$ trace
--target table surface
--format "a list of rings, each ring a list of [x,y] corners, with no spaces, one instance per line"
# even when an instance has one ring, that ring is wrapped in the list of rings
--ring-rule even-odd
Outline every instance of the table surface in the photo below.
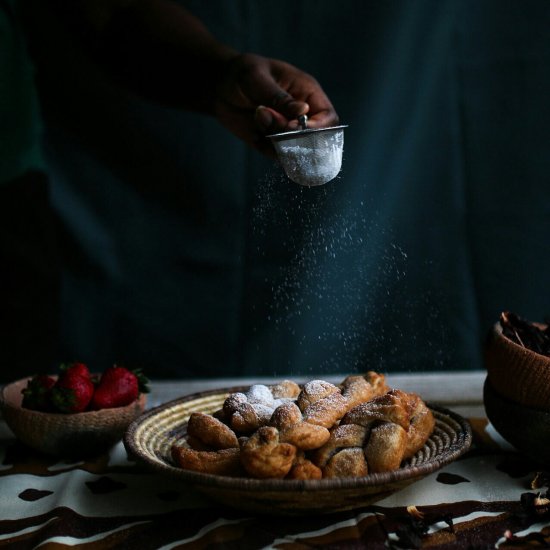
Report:
[[[267,517],[224,507],[197,493],[183,482],[151,471],[146,466],[130,461],[121,442],[108,452],[91,460],[72,462],[41,456],[17,442],[4,422],[0,420],[0,548],[141,548],[150,549],[195,548],[278,548],[302,550],[308,548],[472,548],[525,548],[527,541],[550,544],[550,514],[538,515],[521,505],[522,494],[537,494],[530,484],[541,466],[513,450],[496,433],[486,419],[482,399],[485,372],[454,372],[450,373],[398,374],[387,376],[389,386],[419,393],[426,401],[446,407],[469,419],[474,435],[474,446],[463,457],[371,506],[352,511],[301,517]],[[205,390],[279,381],[271,379],[219,379],[184,381],[153,381],[148,407],[152,407],[180,397]],[[416,506],[424,515],[422,536],[415,538],[407,506]],[[321,376],[326,380],[339,381],[341,377]]]

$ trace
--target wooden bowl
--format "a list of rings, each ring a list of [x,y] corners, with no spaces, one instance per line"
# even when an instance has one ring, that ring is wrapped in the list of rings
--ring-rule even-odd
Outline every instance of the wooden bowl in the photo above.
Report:
[[[490,384],[500,395],[520,404],[541,410],[550,411],[550,357],[539,354],[514,342],[504,335],[500,323],[496,323],[491,330],[485,346],[485,364]]]
[[[491,381],[487,378],[484,385],[484,401],[487,417],[501,436],[516,448],[527,456],[547,467],[550,465],[550,412],[530,407],[501,395],[492,385]]]
[[[147,396],[142,393],[136,401],[125,407],[70,414],[40,412],[21,407],[22,397],[21,390],[27,386],[29,378],[25,378],[3,386],[0,392],[0,406],[5,421],[16,437],[31,448],[46,454],[61,457],[81,457],[94,455],[104,451],[121,439],[128,425],[144,411]]]
[[[176,466],[172,460],[170,450],[173,443],[185,444],[186,422],[192,412],[212,413],[219,409],[229,394],[248,389],[239,387],[193,394],[167,403],[145,413],[130,425],[124,437],[124,443],[129,454],[158,472],[182,481],[222,504],[255,513],[264,513],[282,515],[296,515],[328,513],[364,507],[401,489],[451,462],[467,451],[471,444],[472,436],[469,424],[457,414],[435,406],[430,406],[436,420],[436,428],[424,447],[414,457],[403,464],[401,468],[393,472],[372,474],[358,478],[325,479],[317,480],[295,480],[238,478],[198,473],[184,470]]]

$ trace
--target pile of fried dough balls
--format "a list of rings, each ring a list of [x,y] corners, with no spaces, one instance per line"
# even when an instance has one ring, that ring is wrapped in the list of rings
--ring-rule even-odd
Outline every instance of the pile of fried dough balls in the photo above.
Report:
[[[388,388],[383,375],[371,371],[363,375],[348,376],[338,385],[322,380],[312,380],[301,386],[288,380],[272,386],[258,384],[252,386],[245,392],[232,393],[225,400],[221,409],[212,414],[194,412],[189,416],[186,440],[174,443],[171,449],[173,461],[181,468],[203,473],[262,479],[309,479],[361,477],[371,473],[392,471],[399,468],[403,460],[410,458],[423,446],[433,431],[435,422],[432,412],[417,394]]]

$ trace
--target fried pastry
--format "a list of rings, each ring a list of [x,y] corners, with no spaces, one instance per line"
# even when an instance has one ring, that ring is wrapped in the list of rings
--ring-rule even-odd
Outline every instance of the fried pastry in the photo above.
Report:
[[[340,392],[335,392],[322,399],[319,400],[307,407],[303,414],[304,421],[313,424],[329,428],[333,426],[344,416],[348,408],[346,400]]]
[[[373,371],[368,371],[363,377],[369,382],[373,389],[374,396],[378,395],[382,395],[390,390],[390,387],[387,386],[384,375]]]
[[[314,463],[321,468],[324,468],[333,456],[342,449],[356,447],[362,449],[367,436],[369,432],[368,428],[357,424],[338,425],[331,431],[329,440],[322,447],[311,453],[311,458]]]
[[[340,428],[349,425],[361,425],[370,431],[370,435],[364,447],[365,454],[370,472],[383,472],[397,469],[403,460],[412,456],[423,446],[431,434],[435,425],[435,421],[430,410],[418,395],[395,389],[355,407],[342,418]]]
[[[283,404],[276,408],[271,416],[269,424],[281,431],[303,421],[302,413],[298,406],[293,402],[290,402]]]
[[[296,447],[288,443],[282,443],[279,439],[279,433],[276,428],[269,426],[263,426],[256,431],[241,447],[241,462],[248,474],[253,477],[261,479],[270,478],[284,478],[289,472],[293,464],[297,451]]]
[[[229,448],[238,448],[239,444],[236,434],[226,425],[211,415],[200,412],[195,412],[190,415],[187,426],[188,442],[194,449],[200,446],[196,443],[192,444],[193,441],[199,441],[204,450],[219,450]]]
[[[322,472],[324,478],[362,477],[369,473],[369,469],[362,447],[349,447],[351,448],[341,449],[331,457],[323,469]]]
[[[312,479],[365,476],[369,473],[392,471],[400,467],[402,461],[411,457],[424,445],[434,429],[435,420],[431,411],[418,395],[395,389],[389,390],[382,375],[370,371],[363,375],[348,376],[338,386],[322,380],[311,380],[301,388],[294,382],[287,380],[273,386],[254,385],[244,392],[233,393],[224,400],[222,408],[211,415],[198,412],[191,414],[187,426],[187,442],[191,448],[174,445],[171,450],[174,461],[183,468],[199,472],[233,476],[240,475],[258,478]]]
[[[270,387],[271,392],[274,399],[296,399],[300,393],[301,389],[298,384],[290,380],[284,380],[277,384]]]
[[[374,398],[374,392],[373,388],[367,380],[362,376],[357,376],[349,376],[344,379],[341,385],[341,391],[343,396],[346,400],[349,410],[359,404]]]
[[[285,381],[273,387],[277,396],[275,397],[270,387],[262,384],[257,384],[250,387],[245,393],[239,392],[234,393],[227,397],[222,408],[225,420],[228,424],[235,432],[245,434],[250,434],[260,427],[268,424],[275,408],[284,403],[293,400],[292,396],[296,396],[296,384],[290,381]]]
[[[341,420],[341,424],[359,424],[365,426],[371,426],[374,421],[379,421],[390,422],[398,424],[406,430],[410,427],[410,414],[407,408],[408,402],[404,391],[393,389],[383,395],[378,396],[351,409]]]
[[[312,404],[334,393],[340,393],[339,388],[333,384],[329,382],[321,380],[311,380],[313,381],[306,382],[297,398],[296,403],[303,413]]]
[[[304,421],[327,428],[331,427],[345,414],[346,408],[346,402],[339,388],[333,384],[322,380],[312,380],[305,384],[297,399],[296,403],[302,412]]]
[[[368,442],[364,449],[365,457],[371,473],[392,471],[398,469],[403,459],[407,443],[407,432],[400,425],[388,422],[386,422],[376,426],[371,430]]]
[[[236,448],[225,449],[217,451],[198,451],[182,446],[172,445],[171,450],[173,461],[183,469],[203,473],[227,476],[242,476],[244,473],[240,458],[240,450]]]
[[[342,383],[340,388],[328,382],[320,380],[314,380],[305,384],[297,400],[297,404],[301,410],[305,421],[309,423],[329,428],[335,425],[349,410],[379,394],[385,392],[387,388],[384,381],[384,377],[373,372],[369,372],[364,376],[348,376]]]
[[[310,450],[319,448],[327,442],[330,436],[330,432],[327,428],[304,421],[302,414],[298,406],[293,401],[279,406],[274,412],[270,421],[270,425],[279,429],[279,440],[293,445],[302,450]]]
[[[363,402],[368,401],[377,396],[385,393],[390,390],[386,385],[384,376],[370,370],[366,375],[352,375],[345,378],[341,384],[342,394],[346,399],[348,403],[348,410]]]
[[[306,458],[303,452],[299,452],[296,456],[293,464],[285,479],[300,479],[304,480],[309,479],[321,479],[323,475],[322,470],[318,467],[310,460]]]
[[[235,411],[234,410],[229,419],[229,424],[236,433],[248,434],[267,424],[271,417],[273,410],[262,405],[245,402],[239,404]]]
[[[409,403],[411,418],[408,432],[407,445],[403,458],[411,458],[416,452],[422,448],[433,431],[435,426],[435,419],[432,412],[420,397],[415,394],[409,394]]]

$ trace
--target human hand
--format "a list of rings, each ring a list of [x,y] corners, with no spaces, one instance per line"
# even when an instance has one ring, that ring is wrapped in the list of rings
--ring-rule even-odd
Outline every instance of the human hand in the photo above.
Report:
[[[319,84],[312,76],[285,62],[252,54],[241,54],[227,62],[227,69],[217,87],[214,105],[214,114],[223,125],[250,145],[271,157],[276,155],[269,140],[264,137],[269,134],[299,129],[298,117],[307,113],[309,128],[320,128],[338,124],[338,115]]]

